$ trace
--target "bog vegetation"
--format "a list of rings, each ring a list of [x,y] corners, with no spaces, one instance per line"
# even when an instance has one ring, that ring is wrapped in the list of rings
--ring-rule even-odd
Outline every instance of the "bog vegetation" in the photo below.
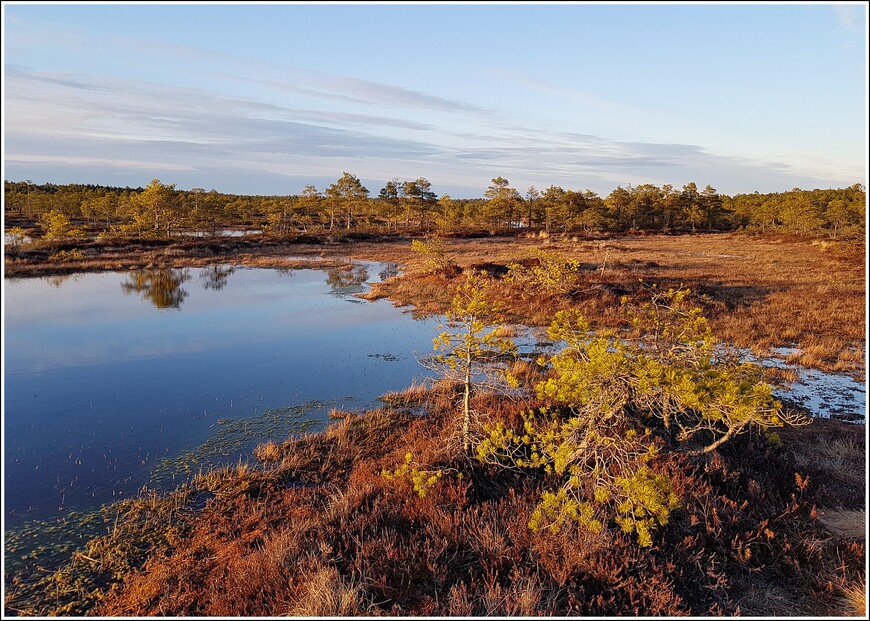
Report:
[[[805,459],[806,414],[775,400],[763,367],[742,361],[737,351],[714,338],[697,292],[641,282],[637,295],[620,300],[609,323],[592,322],[575,308],[554,312],[547,333],[550,344],[532,358],[518,356],[507,321],[508,308],[498,302],[507,289],[570,300],[575,287],[554,286],[554,273],[570,281],[582,272],[575,263],[547,253],[534,262],[514,261],[499,274],[459,268],[443,245],[417,243],[421,276],[436,280],[450,300],[428,364],[439,373],[432,384],[385,396],[383,408],[362,414],[333,411],[336,422],[323,432],[265,444],[253,452],[259,462],[203,473],[169,494],[154,493],[106,508],[107,533],[91,540],[60,569],[18,578],[8,588],[7,609],[22,613],[139,616],[584,615],[858,614],[865,554],[860,540],[831,534],[819,505],[836,499],[837,508],[863,510],[863,478],[849,478],[849,472],[864,472],[863,444],[833,464]],[[839,442],[862,442],[862,434],[828,423],[822,431]]]
[[[44,260],[71,263],[86,261],[84,236],[97,234],[106,245],[167,240],[193,230],[217,235],[224,228],[249,227],[264,231],[262,238],[327,240],[339,232],[419,235],[400,255],[409,268],[368,293],[444,314],[425,365],[436,373],[434,382],[383,397],[384,407],[365,413],[332,412],[335,422],[320,434],[303,434],[257,447],[252,463],[201,473],[170,493],[150,492],[104,509],[106,528],[59,568],[31,568],[7,579],[6,610],[15,613],[119,616],[606,615],[859,615],[867,563],[863,538],[837,522],[864,522],[865,463],[863,430],[834,421],[811,421],[804,410],[773,397],[771,370],[750,362],[736,345],[773,344],[771,330],[803,343],[834,330],[843,335],[818,363],[855,372],[862,365],[863,321],[854,301],[866,292],[852,249],[864,235],[864,187],[722,197],[713,188],[641,186],[615,189],[608,197],[553,187],[521,195],[499,176],[480,201],[437,197],[427,179],[388,182],[375,197],[349,172],[322,192],[310,185],[299,197],[244,197],[199,190],[181,191],[155,180],[145,189],[6,183],[6,217],[23,226],[7,230],[7,265],[44,243]],[[767,262],[762,296],[746,283],[761,263],[754,259],[713,283],[707,262],[678,268],[632,257],[633,249],[604,241],[593,247],[549,245],[550,235],[636,231],[739,231],[813,238],[833,250],[794,276],[794,263]],[[520,253],[514,239],[501,254],[495,244],[462,254],[453,235],[510,231],[537,234],[535,245]],[[526,325],[548,326],[533,355],[519,355],[514,338]],[[139,270],[129,280],[134,291],[156,291],[154,276]],[[816,276],[827,279],[797,293],[782,284]],[[682,246],[666,256],[689,264],[692,253]],[[847,276],[829,284],[831,265]],[[641,267],[662,278],[638,278]]]

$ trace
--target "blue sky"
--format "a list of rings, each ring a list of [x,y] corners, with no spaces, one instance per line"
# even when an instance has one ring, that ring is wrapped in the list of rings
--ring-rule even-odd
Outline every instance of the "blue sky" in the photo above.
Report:
[[[865,4],[725,5],[448,4],[376,5],[330,4],[88,4],[33,5],[3,3],[4,179],[139,186],[154,178],[186,189],[194,187],[244,194],[296,194],[309,182],[322,189],[347,171],[359,176],[374,195],[389,179],[429,178],[436,193],[460,197],[481,197],[493,176],[503,176],[523,193],[529,186],[591,189],[605,195],[618,185],[699,183],[728,194],[867,184],[867,9]]]

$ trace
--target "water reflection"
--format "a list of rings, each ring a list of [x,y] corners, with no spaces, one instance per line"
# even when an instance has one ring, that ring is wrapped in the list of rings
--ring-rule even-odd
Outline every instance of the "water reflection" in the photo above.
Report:
[[[121,283],[122,291],[127,294],[132,293],[140,293],[143,299],[151,301],[154,306],[160,309],[166,309],[170,308],[179,309],[188,293],[180,286],[190,278],[187,270],[170,268],[156,268],[131,271],[127,281]]]
[[[202,280],[205,289],[217,290],[221,290],[226,286],[229,276],[235,272],[235,268],[228,266],[214,266],[203,269],[200,276]]]
[[[58,275],[47,276],[46,280],[52,287],[58,288],[71,278],[73,274],[62,274]]]
[[[383,268],[378,275],[381,281],[384,281],[390,278],[395,276],[399,274],[398,264],[389,262],[383,264]]]
[[[4,385],[4,494],[7,526],[57,516],[61,506],[67,511],[89,509],[120,496],[127,497],[149,482],[157,464],[183,456],[215,436],[225,438],[230,419],[246,432],[267,434],[251,442],[286,439],[287,428],[243,422],[270,420],[273,412],[285,412],[274,418],[284,424],[286,408],[316,401],[334,403],[349,395],[355,397],[354,407],[364,407],[385,392],[405,388],[420,371],[413,352],[430,350],[434,325],[409,321],[408,316],[387,301],[346,304],[342,294],[360,289],[367,274],[376,276],[384,265],[355,262],[329,276],[318,270],[284,270],[217,267],[78,274],[58,288],[43,279],[7,279]],[[213,463],[236,462],[240,454],[220,441]],[[319,425],[326,422],[328,408],[315,415]],[[209,287],[225,284],[229,276],[233,285],[216,292]],[[181,306],[183,313],[154,310]]]
[[[326,282],[330,287],[333,294],[340,296],[347,296],[362,293],[365,289],[365,284],[369,277],[367,266],[350,264],[339,267],[326,270],[327,274]]]

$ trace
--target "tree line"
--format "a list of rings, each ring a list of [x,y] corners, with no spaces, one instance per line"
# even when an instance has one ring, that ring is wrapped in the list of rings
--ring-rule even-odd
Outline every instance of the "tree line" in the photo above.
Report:
[[[792,190],[785,192],[724,195],[709,185],[700,190],[693,181],[678,189],[670,185],[619,186],[604,197],[590,190],[574,190],[552,185],[541,191],[532,186],[522,194],[503,177],[493,178],[482,199],[455,199],[446,194],[438,195],[425,177],[405,181],[389,180],[375,195],[355,175],[347,172],[323,190],[308,184],[299,195],[256,196],[227,194],[201,188],[182,190],[154,179],[145,188],[116,187],[79,184],[35,184],[29,181],[4,182],[5,217],[41,223],[45,231],[56,238],[82,231],[82,227],[112,235],[142,238],[166,238],[185,230],[216,234],[224,228],[253,227],[277,237],[326,231],[419,232],[454,234],[482,231],[498,233],[522,230],[538,230],[553,233],[578,233],[640,231],[680,232],[750,230],[836,238],[863,236],[865,230],[866,188],[859,183],[843,189]]]

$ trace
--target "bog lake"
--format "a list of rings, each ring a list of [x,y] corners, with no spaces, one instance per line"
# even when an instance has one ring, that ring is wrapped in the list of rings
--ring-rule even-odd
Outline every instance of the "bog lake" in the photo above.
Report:
[[[92,273],[36,278],[10,278],[4,280],[4,549],[18,558],[29,553],[40,533],[69,514],[93,511],[105,504],[136,495],[144,486],[166,488],[181,482],[200,469],[247,459],[256,444],[325,428],[331,408],[361,410],[378,405],[377,398],[388,391],[404,389],[425,374],[417,359],[430,353],[439,319],[417,317],[385,300],[370,302],[355,297],[371,284],[398,273],[394,264],[356,261],[335,268],[285,270],[221,266]],[[864,421],[866,409],[865,385],[849,377],[799,369],[798,381],[783,395],[803,404],[816,414]]]
[[[370,282],[395,274],[395,265],[359,263],[329,270],[234,269],[226,266],[78,274],[73,276],[6,280],[4,485],[6,526],[57,515],[57,511],[88,508],[129,496],[146,484],[185,476],[194,456],[206,463],[236,461],[256,443],[323,426],[332,407],[364,409],[386,391],[404,389],[421,370],[414,353],[430,351],[437,321],[413,319],[387,301],[367,302],[354,297]]]

